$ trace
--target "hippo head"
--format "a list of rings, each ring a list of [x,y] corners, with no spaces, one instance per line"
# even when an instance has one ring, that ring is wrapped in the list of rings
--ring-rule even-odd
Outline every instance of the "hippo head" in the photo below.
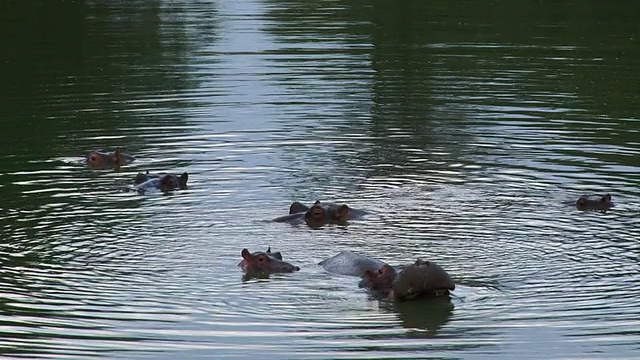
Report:
[[[359,285],[361,287],[369,288],[369,289],[382,292],[384,293],[389,292],[392,288],[393,283],[397,275],[397,271],[392,266],[385,264],[377,271],[373,271],[369,269],[365,270],[363,278]]]
[[[176,189],[178,186],[178,179],[175,175],[169,174],[168,174],[161,176],[158,183],[158,187],[162,190],[164,191],[168,191]]]
[[[134,184],[140,184],[145,182],[149,180],[149,173],[147,170],[146,174],[144,173],[139,172],[134,179]]]
[[[594,199],[588,195],[584,195],[579,198],[576,203],[577,209],[583,211],[591,210],[604,212],[613,206],[611,194],[607,194],[605,195]]]
[[[320,226],[330,222],[340,223],[346,221],[349,214],[350,208],[346,205],[342,205],[338,206],[334,205],[330,206],[323,206],[320,201],[316,201],[313,206],[306,211],[304,218],[306,223],[312,226]]]
[[[182,175],[178,176],[171,174],[165,174],[159,178],[158,186],[161,190],[166,191],[170,191],[178,188],[182,189],[186,188],[186,184],[188,179],[188,175],[185,171]]]
[[[86,162],[89,166],[94,167],[101,167],[118,166],[123,164],[124,162],[121,155],[120,149],[117,149],[113,152],[108,152],[92,151],[88,154],[86,158]]]
[[[239,265],[245,273],[287,273],[299,271],[299,267],[291,265],[291,264],[281,260],[282,256],[279,252],[275,253],[267,252],[258,252],[250,253],[246,248],[242,250],[241,254],[243,258]]]

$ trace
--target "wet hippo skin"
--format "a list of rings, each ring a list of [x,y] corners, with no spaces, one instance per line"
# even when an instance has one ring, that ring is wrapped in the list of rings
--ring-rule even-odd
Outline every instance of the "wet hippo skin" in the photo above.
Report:
[[[318,264],[323,267],[326,271],[337,274],[363,277],[367,270],[375,272],[387,264],[379,260],[358,254],[349,250],[345,250],[332,257],[325,259]]]

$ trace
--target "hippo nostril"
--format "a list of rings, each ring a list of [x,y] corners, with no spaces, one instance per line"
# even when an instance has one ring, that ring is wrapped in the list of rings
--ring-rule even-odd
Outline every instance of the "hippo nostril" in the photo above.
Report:
[[[293,272],[298,271],[301,269],[297,266],[290,265],[288,266],[283,267],[283,271],[286,272]]]

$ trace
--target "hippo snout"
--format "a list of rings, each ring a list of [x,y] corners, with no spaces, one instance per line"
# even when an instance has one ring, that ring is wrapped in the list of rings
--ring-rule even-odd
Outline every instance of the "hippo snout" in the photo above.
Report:
[[[290,273],[295,272],[300,270],[300,268],[298,266],[292,265],[283,261],[282,264],[280,264],[278,271],[274,271],[277,272],[286,273]]]

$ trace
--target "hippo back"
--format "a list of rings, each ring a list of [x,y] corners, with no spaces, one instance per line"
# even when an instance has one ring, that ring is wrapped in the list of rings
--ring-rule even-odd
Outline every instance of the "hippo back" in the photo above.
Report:
[[[409,299],[418,296],[435,296],[448,295],[449,291],[455,289],[455,284],[447,272],[434,262],[418,260],[415,263],[406,267],[397,276],[393,284],[393,292],[396,299]]]
[[[359,276],[359,277],[363,276],[366,270],[377,271],[387,263],[382,262],[382,261],[357,254],[351,251],[345,250],[330,258],[324,260],[319,263],[325,270],[332,273],[344,275]]]

